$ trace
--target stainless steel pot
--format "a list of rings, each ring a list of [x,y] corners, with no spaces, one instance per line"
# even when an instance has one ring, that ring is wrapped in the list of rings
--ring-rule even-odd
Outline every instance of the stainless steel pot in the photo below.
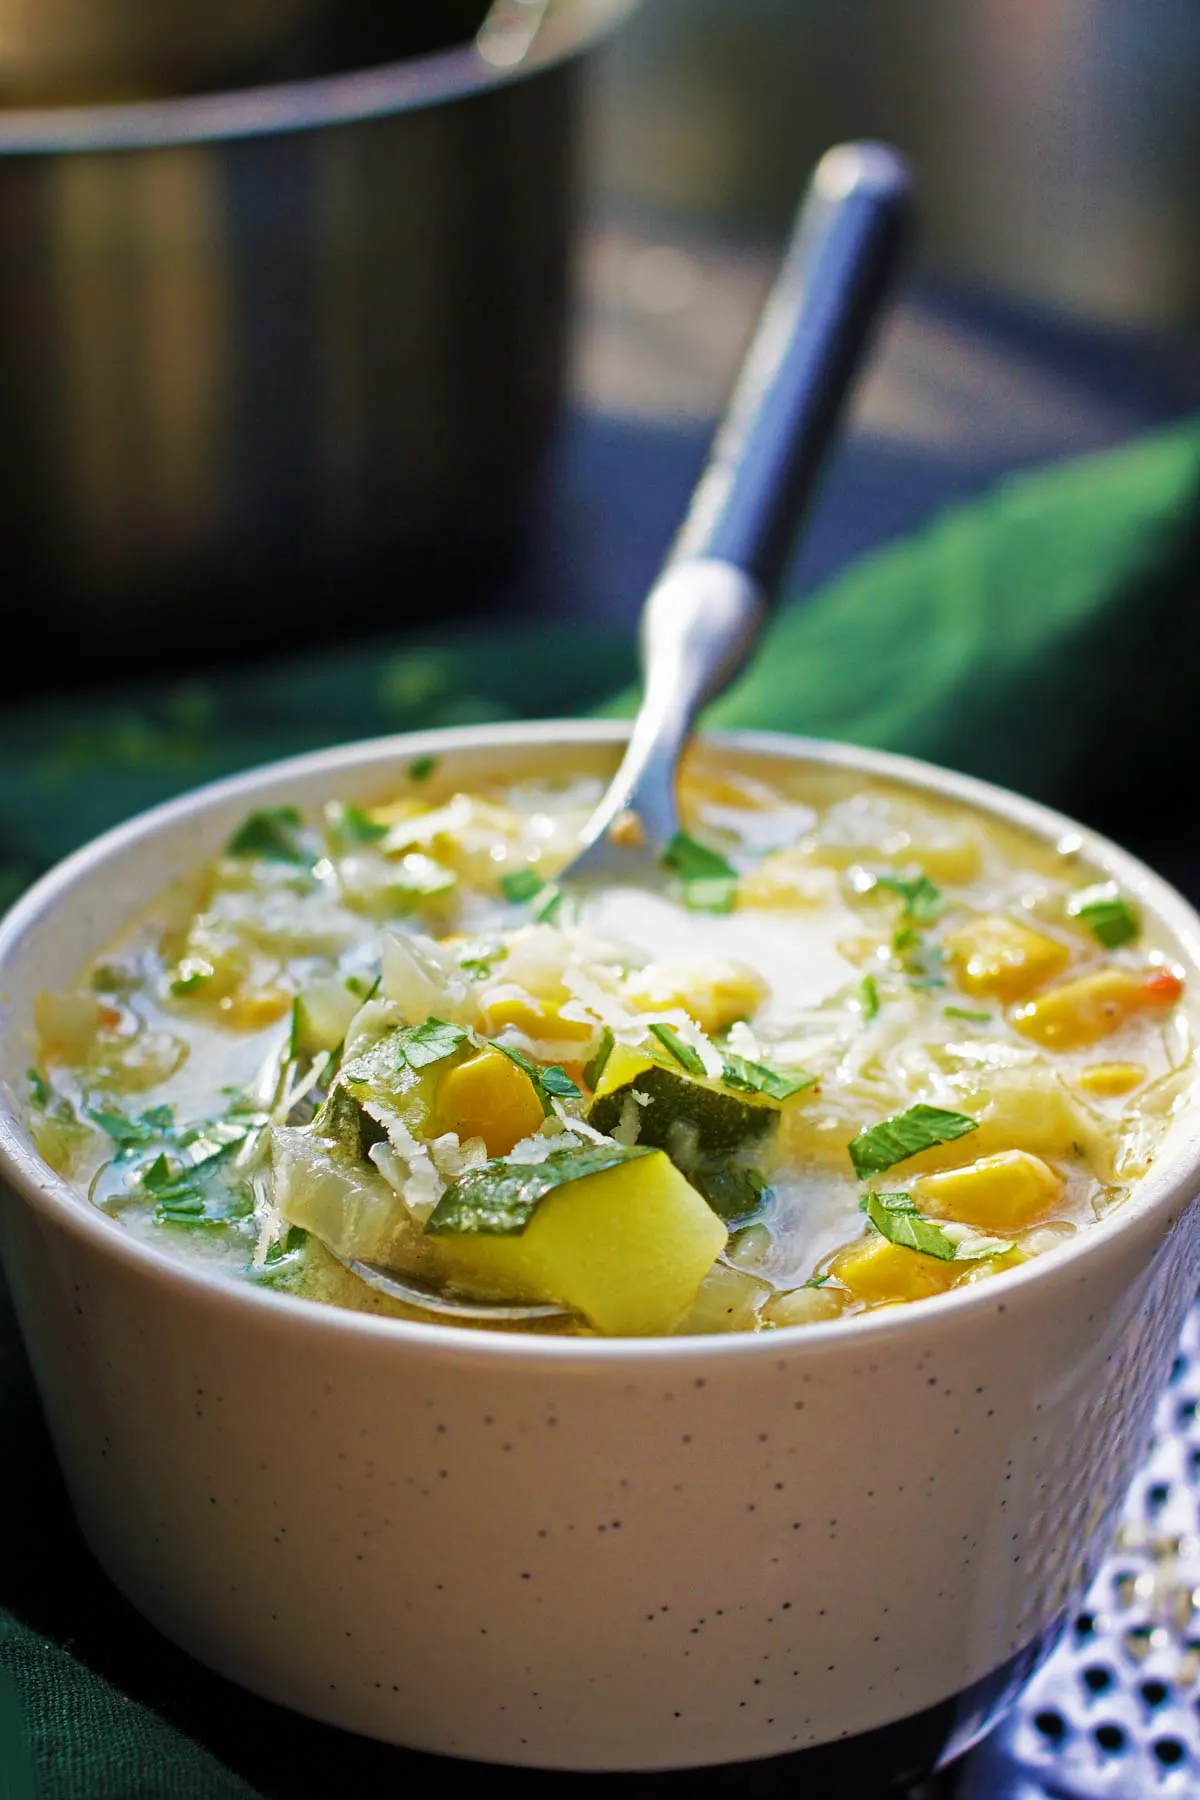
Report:
[[[8,605],[50,633],[53,663],[94,666],[100,645],[124,667],[297,639],[357,609],[400,619],[429,605],[411,584],[440,552],[508,538],[555,414],[562,368],[578,59],[636,0],[559,0],[520,63],[491,62],[474,46],[323,79],[151,104],[0,113],[0,579]]]

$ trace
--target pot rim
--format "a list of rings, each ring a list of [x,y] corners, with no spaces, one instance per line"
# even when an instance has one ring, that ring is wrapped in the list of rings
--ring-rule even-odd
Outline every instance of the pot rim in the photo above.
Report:
[[[1017,1310],[1017,1302],[1048,1298],[1082,1263],[1097,1264],[1123,1255],[1123,1240],[1144,1226],[1169,1228],[1171,1209],[1191,1202],[1200,1188],[1200,1093],[1171,1132],[1172,1147],[1136,1185],[1128,1200],[1084,1232],[999,1278],[864,1315],[755,1333],[702,1334],[661,1338],[579,1338],[496,1332],[357,1312],[233,1279],[163,1251],[125,1231],[86,1203],[41,1157],[21,1121],[21,1105],[7,1083],[0,1083],[0,1172],[25,1203],[129,1269],[220,1309],[259,1312],[264,1326],[295,1327],[431,1352],[444,1361],[550,1364],[580,1369],[739,1360],[809,1350],[818,1356],[924,1333],[936,1322]],[[553,744],[582,749],[625,741],[628,722],[554,720],[435,729],[370,739],[283,759],[195,788],[104,833],[61,861],[28,890],[0,923],[0,994],[8,968],[19,961],[23,937],[70,891],[97,878],[127,850],[165,827],[288,781],[339,772],[366,774],[420,755],[494,748],[513,751]],[[845,767],[961,802],[1053,842],[1069,835],[1087,859],[1133,894],[1185,950],[1194,977],[1200,977],[1200,916],[1177,891],[1131,854],[1065,815],[979,779],[945,770],[908,756],[776,732],[729,731],[700,734],[711,748]]]
[[[641,0],[571,0],[571,5],[543,25],[526,56],[510,68],[488,61],[472,42],[429,54],[331,75],[153,100],[70,106],[0,108],[0,157],[108,150],[156,149],[195,143],[268,137],[332,126],[344,126],[466,99],[559,66],[611,33]]]

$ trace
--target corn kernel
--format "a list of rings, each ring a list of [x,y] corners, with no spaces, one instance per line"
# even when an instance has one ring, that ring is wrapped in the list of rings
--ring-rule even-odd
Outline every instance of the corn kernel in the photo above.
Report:
[[[492,998],[485,997],[480,1010],[481,1029],[490,1035],[496,1035],[508,1025],[536,1040],[581,1042],[594,1036],[595,1026],[585,1021],[562,1018],[555,1002],[514,992],[510,988]]]
[[[832,870],[814,864],[808,852],[787,850],[768,855],[739,878],[737,897],[739,906],[784,910],[825,906],[832,903],[837,894],[837,876]]]
[[[912,1301],[944,1292],[962,1275],[964,1265],[948,1260],[944,1261],[873,1235],[859,1239],[838,1253],[830,1265],[830,1273],[857,1299],[872,1303],[884,1301]]]
[[[752,967],[736,961],[713,958],[690,963],[652,962],[629,976],[624,986],[624,997],[638,1010],[657,1011],[680,1007],[705,1033],[713,1033],[735,1022],[752,1016],[767,997],[768,985]]]
[[[279,1019],[290,1009],[293,997],[289,991],[276,987],[268,987],[222,999],[218,1006],[223,1020],[237,1030],[259,1030]]]
[[[1022,1150],[1014,1150],[983,1158],[962,1168],[919,1176],[912,1184],[912,1193],[922,1210],[932,1215],[965,1223],[987,1232],[1008,1233],[1041,1217],[1056,1204],[1063,1186],[1062,1178],[1038,1157]]]
[[[1097,1043],[1139,1012],[1165,1010],[1176,1003],[1182,991],[1182,982],[1165,970],[1135,971],[1117,967],[1105,967],[1041,994],[1014,1012],[1011,1023],[1024,1035],[1051,1049],[1066,1050]]]
[[[1130,1062],[1110,1062],[1087,1065],[1078,1075],[1078,1084],[1087,1094],[1100,1098],[1116,1098],[1130,1093],[1146,1079],[1147,1071],[1144,1065]]]
[[[537,1129],[544,1117],[543,1106],[528,1076],[503,1052],[491,1049],[479,1053],[446,1073],[438,1083],[436,1105],[439,1119],[444,1129],[458,1133],[460,1139],[483,1138],[489,1157],[505,1156],[517,1143]]]
[[[1004,915],[987,915],[972,920],[946,938],[946,948],[955,966],[958,983],[968,993],[1008,1002],[1020,1000],[1065,969],[1071,954],[1064,944]]]

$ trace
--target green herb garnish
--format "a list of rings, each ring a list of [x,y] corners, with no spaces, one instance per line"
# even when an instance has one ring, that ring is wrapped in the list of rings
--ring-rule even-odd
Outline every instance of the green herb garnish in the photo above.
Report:
[[[875,885],[898,895],[902,900],[905,919],[917,925],[927,925],[933,923],[944,909],[945,901],[940,891],[923,872],[911,880],[889,873],[875,875]]]
[[[575,925],[578,921],[580,912],[579,903],[574,896],[568,895],[557,882],[545,881],[530,905],[533,918],[541,923],[552,923],[562,926]]]
[[[326,807],[325,817],[330,834],[342,844],[370,844],[378,841],[387,835],[389,829],[388,825],[375,821],[362,809],[352,804],[333,802]]]
[[[614,1032],[606,1026],[603,1031],[600,1043],[595,1053],[585,1067],[583,1073],[586,1084],[594,1092],[598,1085],[615,1045]]]
[[[49,1107],[53,1098],[51,1087],[39,1070],[32,1066],[25,1072],[33,1104],[44,1110]]]
[[[141,1173],[141,1184],[154,1205],[154,1219],[156,1224],[181,1226],[192,1229],[221,1229],[247,1218],[253,1211],[253,1202],[248,1194],[231,1189],[221,1178],[224,1162],[230,1152],[227,1146],[196,1166],[175,1169],[164,1152]]]
[[[506,959],[508,954],[507,947],[499,937],[477,936],[469,939],[460,946],[457,953],[460,969],[472,980],[480,981],[489,977],[495,965]]]
[[[990,1023],[993,1015],[984,1011],[948,1005],[942,1008],[945,1017],[968,1022],[979,1023]]]
[[[857,1176],[864,1178],[882,1172],[929,1148],[955,1140],[977,1129],[978,1121],[962,1114],[919,1103],[904,1112],[880,1123],[854,1138],[847,1148]]]
[[[892,1243],[915,1250],[943,1261],[955,1260],[956,1247],[941,1229],[923,1216],[909,1195],[901,1192],[885,1193],[871,1191],[866,1198],[865,1210],[869,1219],[879,1232]]]
[[[1068,902],[1068,912],[1087,926],[1103,947],[1114,950],[1140,936],[1141,925],[1137,914],[1111,884],[1102,884],[1081,891]]]
[[[727,1053],[723,1058],[722,1078],[727,1086],[764,1094],[773,1099],[781,1102],[816,1084],[818,1077],[797,1066],[774,1067]]]
[[[663,863],[681,877],[683,903],[692,909],[720,913],[731,911],[735,902],[738,877],[736,871],[725,857],[682,831],[676,831],[663,853]]]
[[[654,1151],[646,1147],[588,1143],[552,1153],[538,1164],[514,1164],[500,1159],[466,1172],[447,1189],[424,1228],[430,1235],[469,1234],[494,1235],[518,1235],[525,1230],[543,1198],[568,1182],[601,1173]]]
[[[398,1027],[393,1036],[398,1062],[406,1065],[415,1072],[451,1056],[467,1041],[467,1032],[460,1026],[431,1017],[418,1026]]]
[[[703,1078],[706,1073],[704,1062],[696,1050],[681,1040],[674,1028],[665,1023],[657,1022],[649,1024],[649,1031],[667,1051],[674,1061],[690,1075]]]
[[[867,974],[862,979],[859,992],[861,1009],[864,1020],[869,1023],[876,1018],[880,1009],[880,1002],[875,975]]]
[[[423,782],[430,778],[436,770],[439,758],[432,755],[426,755],[413,759],[409,764],[407,770],[408,778],[415,782]]]
[[[159,1105],[139,1115],[128,1116],[109,1109],[87,1108],[87,1116],[103,1130],[118,1147],[118,1160],[125,1160],[137,1150],[161,1139],[172,1130],[174,1121],[173,1110],[170,1105]]]
[[[552,1116],[554,1111],[552,1100],[558,1098],[566,1100],[581,1098],[580,1090],[560,1065],[539,1065],[514,1046],[493,1040],[488,1047],[498,1050],[516,1064],[527,1076],[533,1085],[547,1117]]]
[[[808,1279],[801,1285],[806,1289],[819,1289],[825,1286],[831,1278],[829,1274],[817,1276]]]
[[[525,868],[502,875],[499,880],[499,886],[508,900],[517,903],[523,903],[532,900],[548,883],[531,868]]]
[[[301,813],[291,806],[251,812],[228,841],[224,853],[231,857],[278,861],[310,866],[315,859],[300,836],[303,825]]]

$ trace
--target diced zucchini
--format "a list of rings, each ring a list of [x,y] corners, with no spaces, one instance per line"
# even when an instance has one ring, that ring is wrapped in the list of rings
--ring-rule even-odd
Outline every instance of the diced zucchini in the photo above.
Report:
[[[616,1045],[601,1075],[588,1115],[589,1124],[608,1134],[619,1123],[626,1095],[635,1092],[648,1097],[649,1104],[639,1106],[640,1128],[637,1142],[665,1149],[680,1126],[692,1128],[696,1150],[703,1154],[736,1152],[764,1143],[777,1129],[781,1106],[764,1096],[731,1092],[720,1083],[686,1075],[622,1045]]]
[[[296,995],[293,1006],[291,1052],[293,1056],[311,1056],[336,1050],[343,1041],[347,1028],[362,1004],[360,997],[353,993],[339,977],[331,976],[313,980]]]
[[[559,1186],[541,1200],[525,1228],[517,1234],[495,1235],[476,1231],[424,1237],[423,1243],[442,1277],[466,1293],[563,1304],[605,1335],[660,1335],[672,1331],[693,1301],[701,1282],[726,1243],[726,1229],[698,1193],[663,1154],[651,1153]]]

